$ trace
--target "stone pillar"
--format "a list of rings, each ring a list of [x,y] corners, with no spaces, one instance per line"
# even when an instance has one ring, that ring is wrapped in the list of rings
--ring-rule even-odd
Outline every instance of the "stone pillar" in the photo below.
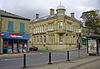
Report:
[[[47,33],[46,38],[46,44],[49,44],[49,35]]]
[[[63,22],[63,29],[66,30],[66,24],[67,23]]]
[[[67,38],[65,33],[63,36],[63,42],[64,44],[67,43]]]
[[[57,44],[59,40],[58,34],[55,34],[55,43]]]
[[[42,44],[44,44],[44,35],[42,35]]]
[[[57,20],[54,24],[54,30],[57,30],[58,26]]]

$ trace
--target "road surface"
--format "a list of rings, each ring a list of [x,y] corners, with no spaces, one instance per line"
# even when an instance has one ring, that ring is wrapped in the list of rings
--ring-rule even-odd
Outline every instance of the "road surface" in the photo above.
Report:
[[[37,51],[38,52],[34,52],[39,54],[30,55],[27,55],[26,59],[27,61],[26,60],[28,67],[29,65],[33,65],[37,64],[35,65],[40,64],[47,64],[49,60],[47,59],[49,59],[48,54],[50,52],[52,53],[52,62],[57,61],[67,60],[66,59],[66,54],[67,56],[66,51]],[[14,57],[0,57],[0,67],[22,67],[23,65],[23,56],[18,56]],[[83,55],[87,53],[86,49],[83,49],[79,51],[77,50],[70,51],[70,59],[78,58],[80,56],[78,55]]]

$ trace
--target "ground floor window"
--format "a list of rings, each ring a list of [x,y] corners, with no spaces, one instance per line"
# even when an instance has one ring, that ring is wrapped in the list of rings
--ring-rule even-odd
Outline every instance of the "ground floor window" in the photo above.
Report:
[[[28,43],[27,45],[28,41],[29,40],[25,40],[11,39],[3,39],[3,53],[23,53],[28,52]]]
[[[42,36],[40,36],[40,43],[44,42],[42,40]]]
[[[59,34],[59,42],[63,42],[63,34]]]
[[[44,36],[44,43],[46,43],[46,36]]]

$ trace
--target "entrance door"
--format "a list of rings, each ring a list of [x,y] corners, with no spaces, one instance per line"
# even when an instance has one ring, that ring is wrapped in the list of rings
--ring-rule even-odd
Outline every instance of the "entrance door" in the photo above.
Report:
[[[10,39],[8,41],[8,53],[13,53],[13,41],[14,40]]]
[[[18,53],[18,40],[14,40],[13,47],[13,53]]]
[[[3,39],[3,52],[4,54],[8,53],[8,40],[7,39]]]

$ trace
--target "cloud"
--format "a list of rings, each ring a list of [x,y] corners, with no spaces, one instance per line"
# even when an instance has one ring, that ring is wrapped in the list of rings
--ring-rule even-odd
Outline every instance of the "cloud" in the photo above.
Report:
[[[29,18],[33,19],[35,18],[35,14],[38,13],[40,14],[40,18],[41,17],[48,15],[49,15],[49,9],[52,8],[56,9],[60,2],[59,0],[0,0],[0,9],[2,9],[16,14],[19,15]],[[100,5],[100,0],[61,0],[63,6],[64,5],[66,9],[66,14],[69,15],[70,15],[71,12],[75,12],[77,18],[79,19],[81,15],[82,12],[87,11],[93,9],[100,9],[99,3]]]

